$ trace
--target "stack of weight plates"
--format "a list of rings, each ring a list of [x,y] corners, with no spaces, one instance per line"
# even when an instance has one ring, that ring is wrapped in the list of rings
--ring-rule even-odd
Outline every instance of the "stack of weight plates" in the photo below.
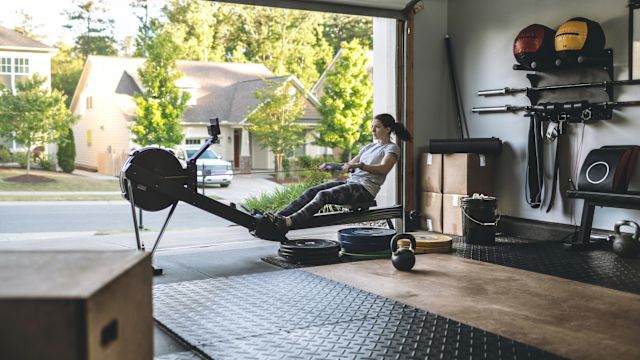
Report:
[[[416,245],[415,254],[438,253],[448,253],[452,251],[452,239],[451,237],[440,234],[428,232],[419,232],[415,233],[410,233],[415,237],[416,241]]]
[[[336,241],[320,239],[301,239],[299,240],[289,240],[281,243],[278,254],[288,262],[297,264],[308,265],[318,265],[331,264],[339,262],[340,244]]]
[[[395,230],[383,228],[361,227],[357,228],[348,228],[339,230],[338,235],[342,248],[342,256],[349,257],[355,259],[364,259],[387,258],[391,256],[390,247],[390,240],[396,234]]]

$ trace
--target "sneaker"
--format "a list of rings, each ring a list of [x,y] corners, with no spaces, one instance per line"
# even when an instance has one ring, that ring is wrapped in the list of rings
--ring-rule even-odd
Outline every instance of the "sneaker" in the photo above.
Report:
[[[281,215],[277,215],[276,213],[275,218],[275,224],[278,229],[283,235],[287,233],[289,230],[288,226],[287,226],[285,217]]]
[[[281,235],[285,235],[289,230],[286,224],[286,220],[284,216],[279,215],[270,213],[265,213],[264,215],[268,218],[270,222],[274,225],[280,233]]]

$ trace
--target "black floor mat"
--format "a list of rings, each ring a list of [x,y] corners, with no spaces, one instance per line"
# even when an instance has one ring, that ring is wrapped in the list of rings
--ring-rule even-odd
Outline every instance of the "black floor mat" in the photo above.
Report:
[[[507,338],[355,288],[301,270],[287,270],[247,275],[159,285],[154,286],[154,316],[159,323],[188,343],[199,353],[215,359],[446,359],[554,359],[559,357],[547,352]]]
[[[640,258],[623,258],[619,257],[609,250],[572,251],[564,249],[562,242],[540,241],[534,241],[510,237],[497,236],[495,245],[471,245],[464,242],[462,237],[454,237],[452,255],[559,277],[627,292],[640,294]],[[287,269],[291,269],[307,267],[306,265],[292,264],[275,254],[261,259],[266,262]],[[348,261],[358,261],[350,259]]]
[[[532,241],[509,237],[497,237],[495,245],[487,246],[466,244],[461,237],[455,237],[453,244],[454,250],[453,255],[471,259],[531,271],[628,292],[640,294],[640,258],[622,258],[607,250],[573,251],[565,250],[561,242],[537,241]]]

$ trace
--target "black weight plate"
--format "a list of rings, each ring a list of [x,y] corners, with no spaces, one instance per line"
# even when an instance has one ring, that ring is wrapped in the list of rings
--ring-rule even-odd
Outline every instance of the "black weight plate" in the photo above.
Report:
[[[370,240],[379,238],[383,238],[387,239],[386,241],[390,240],[392,236],[396,234],[395,230],[383,228],[363,227],[352,228],[342,229],[338,231],[338,239],[341,241],[355,241]]]
[[[281,242],[280,249],[291,250],[302,253],[303,252],[314,252],[318,251],[335,249],[335,251],[340,251],[340,243],[336,241],[331,240],[317,239],[299,239],[297,240],[289,240],[282,243]]]
[[[339,254],[335,254],[334,256],[312,257],[307,256],[305,257],[299,257],[282,254],[279,250],[279,255],[284,259],[289,262],[293,263],[309,265],[315,265],[330,264],[339,262]]]
[[[329,254],[322,254],[304,255],[300,255],[292,254],[284,252],[281,250],[279,250],[278,253],[281,256],[286,258],[297,259],[302,259],[311,260],[318,259],[316,260],[329,259],[334,258],[339,256],[339,252],[337,252]]]
[[[285,249],[280,248],[279,251],[285,254],[293,256],[330,256],[335,254],[339,252],[340,251],[333,248],[328,250],[319,250],[311,252],[309,251],[303,251],[301,252],[297,250]]]
[[[390,258],[392,254],[391,254],[390,250],[386,251],[379,252],[363,253],[351,253],[343,250],[341,253],[342,256],[348,258],[362,260],[379,259]]]
[[[342,247],[346,252],[353,253],[360,253],[377,252],[391,249],[390,248],[388,242],[375,244],[361,243],[342,242]]]

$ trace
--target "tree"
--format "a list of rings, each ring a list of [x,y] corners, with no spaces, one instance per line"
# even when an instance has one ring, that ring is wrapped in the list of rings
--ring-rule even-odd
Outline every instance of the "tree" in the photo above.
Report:
[[[112,34],[114,20],[103,17],[106,11],[102,0],[90,1],[74,0],[75,11],[64,11],[70,23],[63,26],[66,28],[76,30],[80,32],[75,41],[77,51],[81,54],[84,61],[90,55],[117,55],[116,42]]]
[[[284,84],[269,80],[264,88],[254,93],[260,104],[256,110],[247,116],[247,122],[249,126],[249,130],[255,137],[260,146],[270,149],[274,153],[276,171],[280,180],[283,176],[283,159],[287,153],[292,153],[296,147],[304,144],[304,137],[305,127],[298,122],[304,113],[304,104],[297,94],[293,96],[289,93],[293,86],[288,82]]]
[[[71,45],[62,43],[59,43],[55,45],[59,50],[52,60],[51,65],[51,85],[53,89],[56,89],[64,93],[67,107],[69,107],[74,94],[75,90],[83,69],[83,59],[76,53]]]
[[[75,168],[75,156],[76,158],[75,143],[74,136],[72,128],[68,128],[67,132],[63,132],[61,137],[59,138],[58,143],[57,162],[61,169],[66,173],[71,173]]]
[[[276,75],[295,75],[306,87],[310,87],[319,77],[322,70],[329,62],[333,54],[326,41],[322,41],[322,14],[318,13],[265,7],[256,7],[242,6],[237,13],[238,19],[232,30],[234,36],[229,36],[227,52],[238,59],[238,50],[242,51],[247,61],[263,64]]]
[[[45,144],[57,140],[76,120],[75,116],[71,114],[65,105],[65,96],[58,90],[49,90],[44,87],[46,79],[36,74],[24,81],[17,84],[15,94],[5,88],[1,89],[0,100],[0,136],[11,137],[25,145],[27,150],[27,176],[30,172],[30,153],[32,145]]]
[[[149,5],[148,0],[133,0],[130,4],[134,11],[139,23],[137,34],[134,41],[135,49],[132,56],[141,57],[147,57],[147,45],[155,36],[156,32],[158,32],[162,25],[158,19],[149,17]]]
[[[212,20],[213,18],[213,7],[212,2],[208,1],[190,0],[169,0],[169,3],[163,7],[163,12],[168,20],[164,27],[165,31],[171,34],[175,43],[180,45],[182,51],[178,55],[178,59],[202,60],[207,59],[213,38]]]
[[[32,39],[39,40],[43,40],[46,36],[42,35],[41,30],[43,24],[34,24],[33,17],[29,14],[22,8],[20,15],[22,16],[22,20],[20,24],[14,27],[14,31],[19,33]]]
[[[137,106],[136,114],[133,119],[133,124],[130,128],[136,143],[142,146],[155,144],[165,147],[172,147],[182,142],[183,136],[180,121],[186,108],[189,94],[180,90],[175,84],[176,80],[184,75],[178,71],[176,61],[179,49],[168,33],[162,32],[148,44],[148,57],[143,67],[138,70],[138,74],[145,92],[141,94],[137,92],[134,96],[134,101]]]
[[[355,16],[339,14],[325,14],[323,37],[333,49],[335,54],[339,51],[340,47],[343,42],[348,42],[358,38],[364,48],[372,48],[373,44],[373,26],[371,17]]]
[[[361,138],[361,127],[364,122],[372,117],[373,89],[371,77],[367,70],[368,55],[366,49],[361,46],[359,40],[355,39],[348,43],[343,43],[341,56],[336,62],[334,67],[327,75],[324,87],[324,92],[320,99],[319,111],[322,117],[322,122],[318,128],[319,136],[316,140],[316,144],[329,147],[339,147],[344,149],[344,160],[351,157],[354,153],[355,148]]]

